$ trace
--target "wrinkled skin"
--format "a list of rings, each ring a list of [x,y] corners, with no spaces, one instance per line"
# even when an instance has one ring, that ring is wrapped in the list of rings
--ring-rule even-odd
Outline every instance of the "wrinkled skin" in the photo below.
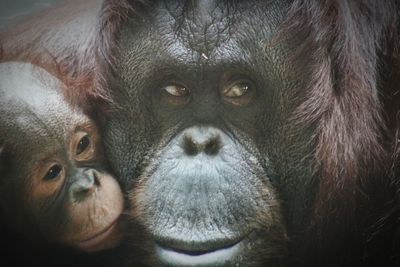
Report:
[[[93,122],[78,109],[72,109],[63,98],[60,81],[42,69],[26,63],[9,62],[0,64],[0,147],[2,148],[0,156],[0,190],[1,194],[0,209],[1,222],[27,238],[34,244],[56,244],[87,252],[93,252],[113,248],[120,243],[122,236],[121,214],[124,206],[122,193],[117,181],[104,170],[104,159],[99,136]]]
[[[292,121],[293,114],[305,95],[304,85],[308,78],[307,69],[288,61],[292,48],[287,44],[274,45],[270,43],[284,17],[287,8],[283,2],[243,1],[234,3],[226,1],[187,1],[155,1],[148,14],[140,15],[138,19],[132,18],[122,26],[119,42],[119,52],[116,61],[116,78],[108,80],[114,103],[103,127],[106,152],[113,168],[125,188],[132,189],[132,214],[145,228],[150,240],[150,248],[157,265],[182,266],[193,264],[200,266],[265,266],[269,263],[283,264],[288,245],[287,236],[293,236],[307,223],[309,202],[314,200],[308,193],[313,191],[311,163],[307,156],[311,154],[309,127]]]

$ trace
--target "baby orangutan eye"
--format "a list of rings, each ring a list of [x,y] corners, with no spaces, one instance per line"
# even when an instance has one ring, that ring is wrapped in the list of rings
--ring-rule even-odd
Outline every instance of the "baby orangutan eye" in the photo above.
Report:
[[[51,166],[49,170],[47,172],[43,178],[43,180],[48,181],[54,180],[55,179],[59,177],[62,171],[62,166],[58,164],[54,164],[56,165]]]
[[[80,155],[82,153],[90,146],[90,142],[91,142],[89,137],[90,136],[86,135],[82,137],[78,143],[76,150],[76,155]]]
[[[70,154],[75,160],[80,161],[85,161],[92,160],[95,155],[96,150],[95,147],[95,141],[93,140],[91,135],[85,131],[81,131],[76,132],[73,137],[72,139],[72,143],[70,149]]]

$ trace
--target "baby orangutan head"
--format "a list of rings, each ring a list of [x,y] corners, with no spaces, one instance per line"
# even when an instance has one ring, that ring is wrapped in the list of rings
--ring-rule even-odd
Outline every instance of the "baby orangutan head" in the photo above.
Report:
[[[116,180],[104,170],[104,160],[100,137],[94,123],[79,110],[73,108],[64,100],[61,88],[64,84],[44,70],[31,64],[11,62],[0,64],[0,197],[1,217],[11,226],[34,241],[56,243],[91,252],[112,248],[121,242],[122,234],[121,214],[124,208],[122,192]]]

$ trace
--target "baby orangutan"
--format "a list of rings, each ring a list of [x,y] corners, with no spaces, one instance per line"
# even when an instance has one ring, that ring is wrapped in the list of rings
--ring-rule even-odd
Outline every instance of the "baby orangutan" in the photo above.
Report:
[[[61,88],[63,84],[43,69],[27,63],[8,62],[0,64],[0,212],[3,222],[36,243],[59,244],[88,252],[93,252],[108,249],[117,246],[122,238],[121,214],[124,207],[123,195],[117,181],[103,169],[104,159],[99,134],[93,122],[79,110],[73,108],[64,100]]]

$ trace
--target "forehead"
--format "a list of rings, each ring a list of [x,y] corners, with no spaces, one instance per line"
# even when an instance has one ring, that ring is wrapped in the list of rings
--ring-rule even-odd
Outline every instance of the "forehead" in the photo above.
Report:
[[[285,17],[288,5],[285,1],[263,1],[259,0],[247,1],[172,1],[160,0],[154,2],[146,13],[134,16],[122,27],[119,43],[120,48],[119,58],[116,64],[119,70],[118,75],[124,86],[145,88],[148,82],[156,84],[177,75],[187,81],[213,81],[225,74],[236,73],[250,73],[260,76],[267,76],[286,68],[284,59],[284,55],[288,50],[284,44],[277,46],[270,43],[273,39]],[[125,95],[129,98],[133,91],[121,88],[117,93]]]
[[[159,3],[155,13],[157,17],[156,22],[158,27],[164,25],[165,30],[173,34],[171,37],[183,43],[191,49],[199,53],[210,55],[222,47],[232,39],[268,39],[281,18],[284,8],[283,1],[212,1],[209,0],[205,1],[167,1]]]
[[[127,50],[139,50],[155,44],[158,48],[157,53],[195,61],[204,58],[217,60],[220,55],[233,54],[237,51],[253,50],[258,49],[262,50],[266,42],[271,39],[276,30],[277,26],[281,23],[287,8],[285,1],[213,1],[209,0],[201,1],[186,1],[182,0],[170,1],[160,0],[162,1],[154,1],[152,7],[145,15],[132,18],[131,23],[126,25],[122,32],[122,43],[127,45]]]
[[[47,154],[51,151],[55,151],[64,145],[68,134],[77,124],[87,122],[88,119],[79,111],[72,109],[64,99],[61,90],[62,84],[53,76],[41,69],[30,64],[12,62],[0,64],[0,132],[1,142],[6,145],[11,144],[19,157],[38,154]]]

